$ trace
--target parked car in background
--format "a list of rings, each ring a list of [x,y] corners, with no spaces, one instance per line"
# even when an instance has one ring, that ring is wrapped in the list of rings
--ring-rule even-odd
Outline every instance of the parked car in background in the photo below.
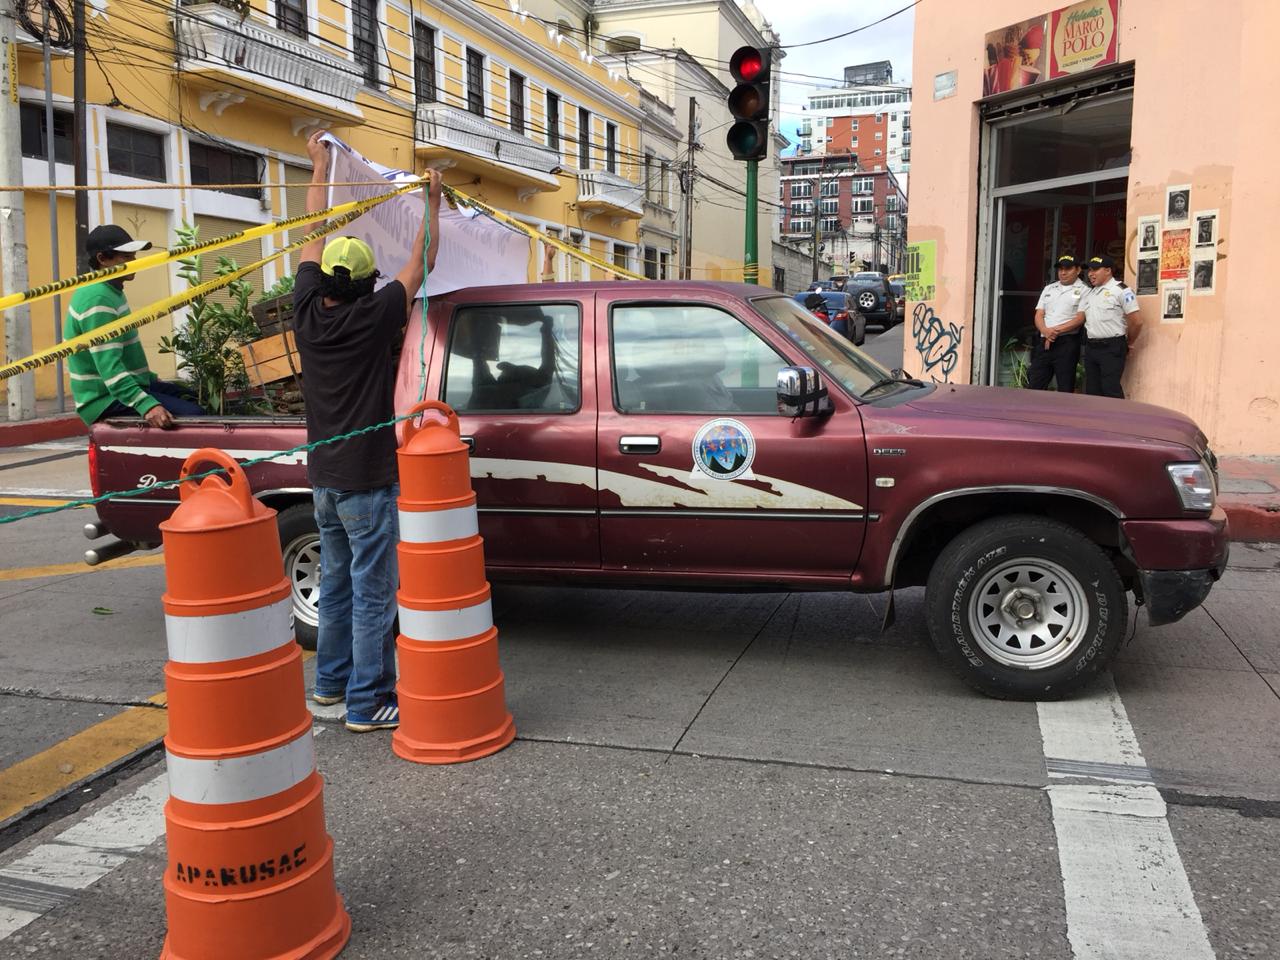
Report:
[[[866,318],[859,311],[852,295],[846,292],[832,291],[807,291],[796,295],[794,299],[825,322],[834,330],[860,346],[865,343],[866,327]],[[815,297],[821,298],[822,304],[810,300]]]
[[[896,310],[896,315],[899,322],[905,319],[906,298],[905,281],[902,279],[895,279],[891,276],[889,279],[890,288],[894,295]]]
[[[888,329],[901,319],[894,294],[885,275],[877,273],[858,273],[851,277],[846,292],[852,296],[859,312],[863,315],[868,323],[877,324],[883,329]]]

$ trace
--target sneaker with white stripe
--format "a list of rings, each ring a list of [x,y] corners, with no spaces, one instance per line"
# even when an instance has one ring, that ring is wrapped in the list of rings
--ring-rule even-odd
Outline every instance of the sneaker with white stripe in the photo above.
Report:
[[[392,698],[377,708],[368,716],[357,714],[349,710],[345,718],[345,725],[348,730],[358,733],[363,733],[383,729],[396,729],[399,725],[399,715],[398,704]]]

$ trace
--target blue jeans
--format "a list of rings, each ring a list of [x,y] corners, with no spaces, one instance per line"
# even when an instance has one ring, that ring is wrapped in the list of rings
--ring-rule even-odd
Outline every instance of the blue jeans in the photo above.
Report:
[[[197,404],[188,398],[190,391],[185,385],[160,380],[156,380],[144,389],[146,393],[156,400],[171,414],[178,417],[203,415],[206,411]],[[115,400],[103,413],[100,418],[113,417],[129,417],[138,416],[137,411]]]
[[[396,616],[398,517],[396,501],[399,485],[352,492],[316,486],[313,491],[315,514],[321,538],[321,574],[315,691],[329,696],[345,692],[348,713],[368,717],[394,694],[396,677],[394,620]]]

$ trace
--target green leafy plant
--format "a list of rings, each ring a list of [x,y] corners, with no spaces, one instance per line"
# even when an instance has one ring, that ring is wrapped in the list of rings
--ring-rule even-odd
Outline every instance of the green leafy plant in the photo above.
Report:
[[[1003,345],[1002,353],[1008,358],[1008,367],[1010,378],[1010,387],[1025,388],[1029,383],[1029,349],[1016,337],[1010,337]]]
[[[256,303],[262,303],[293,292],[295,284],[295,277],[291,274],[280,277],[271,287],[263,291]]]
[[[227,288],[231,296],[230,306],[211,301],[202,295],[190,301],[186,324],[172,335],[160,338],[160,352],[176,356],[178,370],[185,373],[195,389],[198,402],[207,410],[216,414],[225,413],[228,393],[247,390],[249,385],[242,357],[236,348],[255,339],[260,333],[249,309],[254,286],[243,278],[230,282]],[[192,288],[202,283],[202,256],[197,254],[179,260],[179,275]],[[184,223],[176,232],[178,244],[187,245],[197,242],[199,228]],[[239,269],[235,259],[220,255],[214,275],[223,278]]]

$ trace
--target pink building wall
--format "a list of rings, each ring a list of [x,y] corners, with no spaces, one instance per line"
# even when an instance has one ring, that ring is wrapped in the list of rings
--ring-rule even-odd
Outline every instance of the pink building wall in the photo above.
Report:
[[[1187,297],[1185,323],[1161,323],[1158,296],[1140,297],[1143,332],[1130,360],[1124,383],[1130,398],[1180,410],[1198,421],[1219,454],[1280,455],[1280,181],[1280,82],[1271,53],[1280,34],[1280,3],[1247,0],[1210,6],[1185,0],[1120,0],[1118,58],[1135,65],[1131,163],[1127,199],[1126,277],[1135,277],[1138,218],[1162,213],[1166,186],[1191,183],[1193,210],[1219,209],[1219,257],[1214,297]],[[948,380],[969,383],[975,368],[974,304],[979,192],[977,169],[980,135],[977,102],[981,97],[985,34],[1061,5],[1043,0],[990,0],[980,5],[941,5],[916,20],[914,51],[915,97],[913,107],[914,147],[910,203],[910,241],[933,240],[937,243],[937,293],[913,323],[935,351],[954,345],[959,356]],[[904,353],[904,368],[920,373],[924,365],[909,320]],[[933,100],[934,76],[957,70],[956,96]]]

